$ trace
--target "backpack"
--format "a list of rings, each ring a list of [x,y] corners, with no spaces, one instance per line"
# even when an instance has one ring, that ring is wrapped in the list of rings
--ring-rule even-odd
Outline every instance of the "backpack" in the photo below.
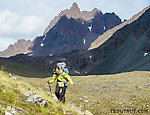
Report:
[[[64,72],[69,75],[69,71],[67,67],[65,67],[63,71]]]
[[[69,75],[69,70],[66,66],[66,63],[65,62],[61,62],[56,64],[58,68],[59,67],[61,70],[62,68],[62,71]],[[65,87],[68,88],[67,82],[69,81],[63,76],[63,74],[60,75],[66,80]]]
[[[69,71],[67,67],[66,68],[66,63],[65,62],[61,62],[56,64],[58,68],[59,67],[61,69],[63,69],[61,70],[67,74],[69,74]]]

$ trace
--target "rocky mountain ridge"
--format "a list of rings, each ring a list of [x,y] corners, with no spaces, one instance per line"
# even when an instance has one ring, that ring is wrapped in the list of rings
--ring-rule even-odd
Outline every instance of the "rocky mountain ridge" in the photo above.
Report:
[[[131,23],[138,19],[144,12],[150,8],[150,6],[149,6],[145,8],[140,12],[132,17],[131,19],[127,20],[119,25],[114,27],[115,28],[110,29],[103,34],[98,37],[94,42],[92,42],[89,48],[89,50],[99,47],[101,45],[106,41],[118,30]]]
[[[95,17],[96,13],[100,13],[101,11],[96,8],[95,8],[91,11],[87,12],[89,11],[83,11],[81,12],[79,7],[78,7],[77,3],[73,3],[70,9],[67,9],[62,11],[58,14],[59,15],[55,17],[50,23],[44,32],[44,35],[53,27],[55,26],[58,21],[59,21],[62,16],[66,15],[66,17],[70,19],[71,18],[73,18],[77,20],[77,19],[81,19],[83,21],[90,21]]]
[[[9,47],[5,50],[1,52],[0,53],[0,57],[8,57],[13,56],[19,54],[24,54],[32,52],[29,50],[29,47],[32,47],[33,44],[31,40],[27,40],[21,39],[22,40],[18,40],[16,43],[9,45]]]
[[[63,11],[57,16],[51,22],[48,28],[49,29],[46,29],[45,35],[38,37],[34,40],[33,47],[31,48],[33,56],[48,56],[56,54],[61,54],[70,52],[74,50],[80,50],[87,49],[89,48],[91,43],[100,35],[102,34],[109,29],[110,29],[121,23],[121,19],[114,13],[106,13],[104,14],[100,11],[96,9],[95,9],[90,12],[83,11],[82,13],[75,2],[69,10],[67,9]],[[55,22],[55,25],[51,24],[51,23]]]

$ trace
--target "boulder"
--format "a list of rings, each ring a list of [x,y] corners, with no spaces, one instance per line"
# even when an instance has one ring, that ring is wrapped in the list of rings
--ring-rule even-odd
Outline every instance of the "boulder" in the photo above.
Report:
[[[31,91],[29,91],[25,93],[26,98],[27,96],[26,100],[23,101],[27,102],[35,104],[34,105],[38,104],[42,107],[47,107],[48,106],[48,102],[41,97],[35,93]]]

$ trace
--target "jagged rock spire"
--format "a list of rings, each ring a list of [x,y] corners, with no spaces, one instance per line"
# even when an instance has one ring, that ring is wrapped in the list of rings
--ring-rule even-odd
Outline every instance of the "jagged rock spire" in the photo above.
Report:
[[[95,8],[91,11],[95,13],[96,12],[101,12],[101,10],[99,10],[96,8]]]
[[[79,12],[80,12],[80,10],[77,4],[78,3],[73,3],[70,9],[70,10],[76,12],[74,11]]]

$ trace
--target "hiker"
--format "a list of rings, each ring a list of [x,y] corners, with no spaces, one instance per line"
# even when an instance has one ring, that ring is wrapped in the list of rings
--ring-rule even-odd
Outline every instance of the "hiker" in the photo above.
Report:
[[[55,67],[53,71],[54,73],[51,81],[47,81],[50,85],[52,83],[57,79],[56,89],[55,90],[55,94],[58,100],[63,101],[61,102],[65,103],[65,94],[67,87],[67,82],[69,81],[72,85],[73,87],[73,82],[70,76],[68,75],[64,72],[58,67],[56,67],[56,69]]]

